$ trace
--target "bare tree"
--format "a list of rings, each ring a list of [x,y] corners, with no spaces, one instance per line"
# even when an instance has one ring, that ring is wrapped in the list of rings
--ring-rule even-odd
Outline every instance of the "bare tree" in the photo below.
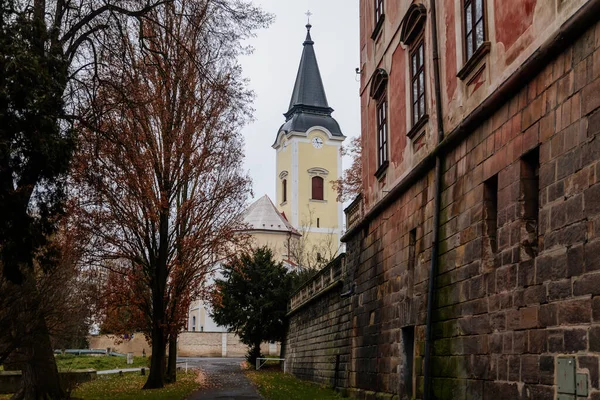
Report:
[[[354,137],[348,146],[342,146],[340,150],[342,156],[349,155],[352,159],[352,163],[350,167],[343,172],[343,176],[337,180],[331,181],[332,187],[337,193],[337,201],[342,202],[353,200],[362,190],[362,161],[361,163],[362,148],[361,137]]]
[[[271,18],[245,1],[211,0],[176,0],[166,7],[150,11],[140,33],[141,41],[135,36],[125,37],[122,44],[123,54],[105,53],[107,67],[100,72],[101,87],[93,104],[93,116],[100,116],[84,130],[80,153],[75,162],[73,180],[80,206],[81,223],[94,237],[88,263],[109,267],[129,289],[133,303],[147,318],[146,330],[152,341],[151,369],[145,388],[161,388],[166,381],[165,352],[167,341],[174,352],[178,332],[184,327],[190,300],[196,296],[209,267],[217,260],[228,256],[243,236],[235,234],[241,227],[237,218],[250,192],[250,179],[241,169],[243,146],[240,129],[250,119],[252,94],[246,87],[236,57],[247,51],[241,44],[254,30],[267,24]],[[174,364],[170,364],[169,380],[174,380]],[[176,353],[171,353],[170,361],[174,362]]]
[[[321,239],[316,241],[312,232],[314,225],[314,210],[308,206],[307,211],[298,230],[301,236],[287,241],[286,248],[289,259],[300,268],[305,269],[318,270],[325,266],[336,257],[340,249],[340,245],[336,234],[333,229],[325,235],[320,235]]]

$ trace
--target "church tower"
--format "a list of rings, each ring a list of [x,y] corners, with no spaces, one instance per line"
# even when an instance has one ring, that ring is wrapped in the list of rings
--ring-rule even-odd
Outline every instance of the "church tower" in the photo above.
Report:
[[[337,195],[330,182],[339,179],[342,173],[340,148],[345,138],[336,120],[331,116],[333,109],[329,107],[316,58],[310,31],[311,27],[310,23],[306,25],[307,33],[297,75],[288,110],[285,114],[285,123],[279,128],[276,140],[273,146],[277,153],[277,192],[276,205],[285,215],[293,227],[302,233],[307,246],[319,257],[329,258],[339,250],[342,229],[342,204],[336,200]]]

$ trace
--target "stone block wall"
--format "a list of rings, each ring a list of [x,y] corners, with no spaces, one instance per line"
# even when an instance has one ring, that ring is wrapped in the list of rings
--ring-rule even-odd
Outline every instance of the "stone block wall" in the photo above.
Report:
[[[558,361],[563,357],[574,357],[577,372],[585,374],[591,399],[600,398],[600,25],[596,24],[542,68],[525,86],[459,143],[443,153],[439,262],[435,285],[432,367],[434,399],[554,399],[558,397]],[[347,354],[347,386],[354,395],[407,398],[423,398],[423,364],[427,294],[433,225],[434,172],[430,170],[411,182],[384,210],[347,236],[348,253],[341,291],[356,287],[348,303],[332,290],[291,315],[286,355],[294,355],[305,363],[291,371],[299,376],[327,383],[332,363],[325,358],[338,352]],[[341,331],[333,327],[340,320]]]
[[[488,120],[445,157],[443,185],[439,274],[436,287],[433,366],[435,398],[520,398],[553,399],[557,394],[557,361],[561,356],[576,355],[578,371],[586,373],[593,398],[600,398],[598,374],[600,317],[594,313],[594,304],[599,304],[600,282],[600,196],[600,25],[596,24],[548,65]]]
[[[433,208],[432,172],[416,182],[383,214],[373,221],[358,235],[347,243],[349,254],[349,271],[352,281],[356,283],[356,293],[352,299],[352,358],[349,372],[351,388],[360,396],[362,392],[395,394],[414,390],[419,382],[415,373],[421,364],[424,348],[422,344],[425,336],[426,302],[430,257]],[[412,331],[413,343],[402,344],[411,336],[404,333]]]
[[[289,319],[288,333],[284,343],[282,357],[286,358],[286,370],[303,379],[307,379],[331,386],[343,388],[348,386],[348,373],[350,357],[350,299],[348,295],[342,296],[345,290],[352,290],[343,282],[345,263],[343,258],[339,258],[334,262],[324,269],[293,296],[291,302],[292,307],[288,315]]]

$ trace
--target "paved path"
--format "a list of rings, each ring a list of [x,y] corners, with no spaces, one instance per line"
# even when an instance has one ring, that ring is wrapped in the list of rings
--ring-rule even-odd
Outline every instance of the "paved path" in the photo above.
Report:
[[[131,372],[136,372],[141,371],[141,368],[120,368],[122,369],[105,370],[97,371],[98,376],[99,375],[108,374],[116,374],[120,372],[126,373]],[[147,373],[149,372],[149,368],[145,368]]]
[[[208,399],[231,400],[263,400],[251,383],[242,372],[240,364],[244,359],[224,358],[178,358],[178,362],[188,362],[188,366],[198,368],[204,371],[207,376],[208,383],[208,387],[195,392],[188,397],[187,400],[201,400]]]

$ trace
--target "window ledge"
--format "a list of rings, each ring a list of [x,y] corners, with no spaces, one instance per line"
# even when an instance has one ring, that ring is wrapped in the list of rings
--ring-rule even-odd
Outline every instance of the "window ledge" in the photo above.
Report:
[[[486,41],[479,47],[471,57],[465,64],[462,69],[458,72],[457,77],[462,80],[465,80],[470,74],[477,66],[484,57],[490,52],[491,46],[490,42]]]
[[[285,206],[287,203],[287,201],[283,201],[285,202],[280,203],[280,206]]]
[[[373,40],[377,39],[378,36],[382,28],[385,18],[385,14],[382,14],[377,23],[375,27],[371,36],[372,41]]]
[[[374,175],[379,180],[381,180],[385,174],[386,171],[389,165],[389,161],[386,160],[377,170]]]
[[[327,200],[310,199],[309,199],[309,202],[323,203],[327,203]]]
[[[429,117],[428,118],[428,114],[424,114],[419,120],[410,130],[407,134],[408,138],[412,140],[424,127],[428,121]]]

